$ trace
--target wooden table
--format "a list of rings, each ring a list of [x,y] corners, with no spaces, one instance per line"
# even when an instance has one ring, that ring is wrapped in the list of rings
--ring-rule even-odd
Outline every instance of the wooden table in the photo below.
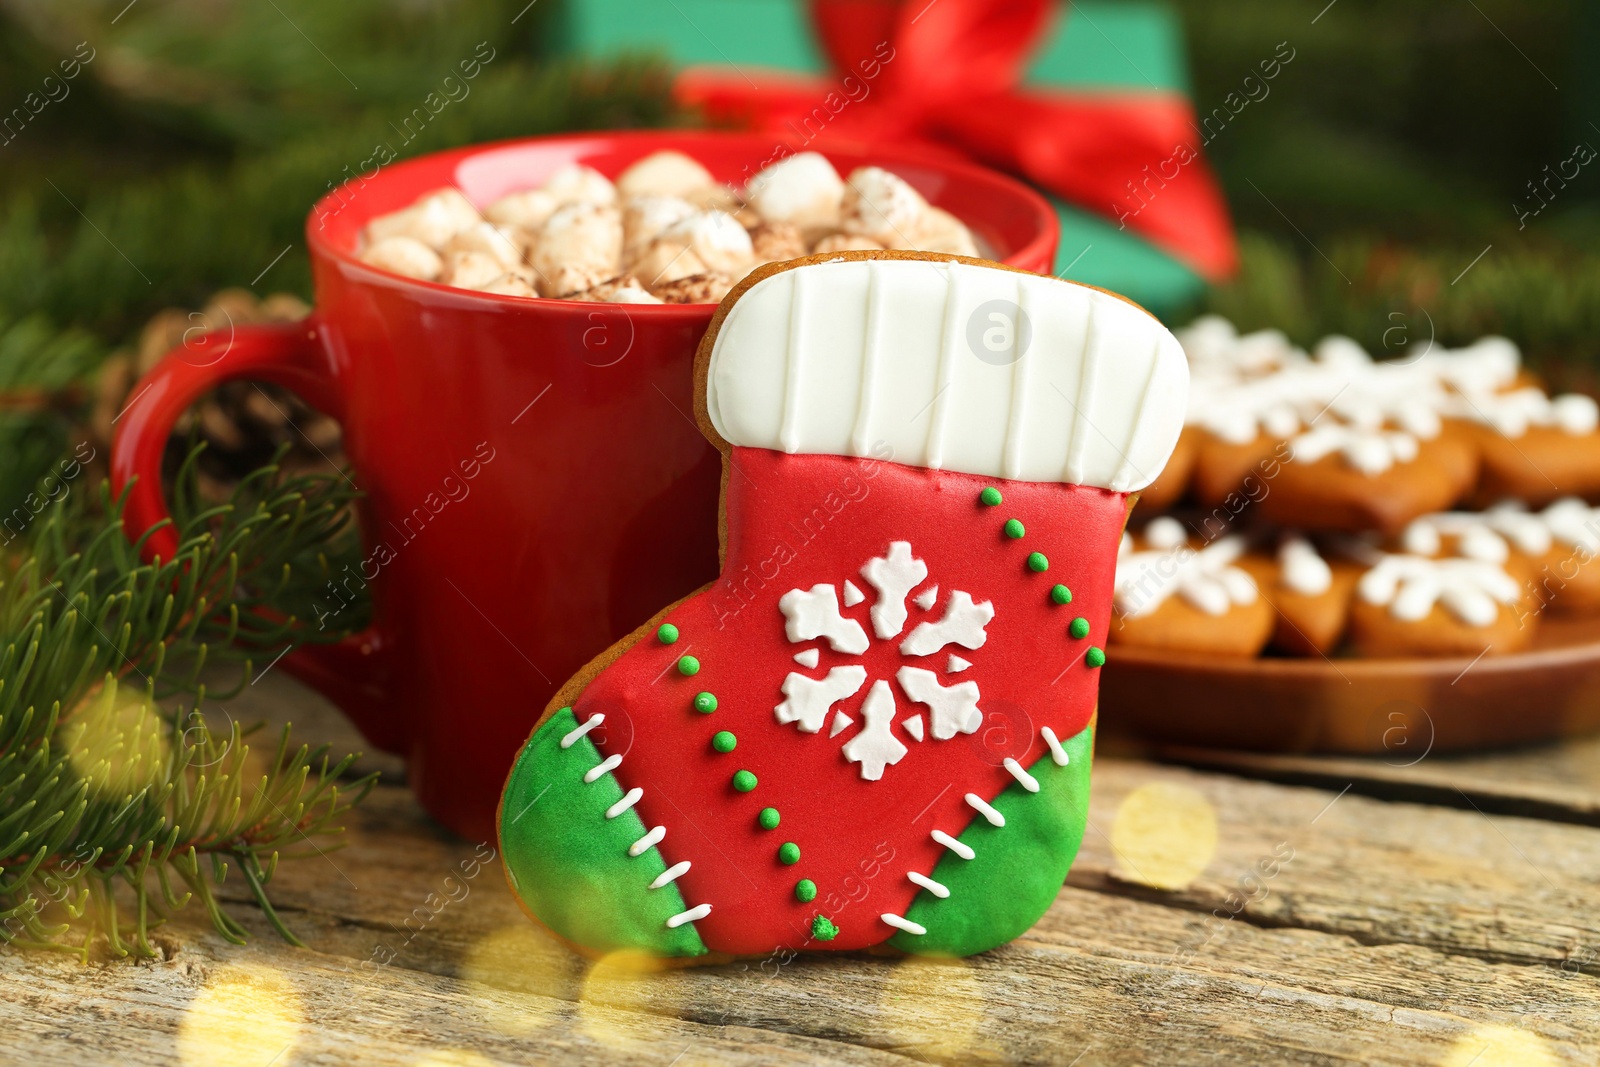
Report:
[[[1138,754],[1102,740],[1088,833],[1068,884],[1047,916],[1024,939],[984,956],[945,964],[864,957],[781,960],[655,973],[618,958],[591,964],[558,947],[520,915],[487,844],[460,840],[432,825],[406,791],[398,762],[374,756],[386,779],[350,821],[348,848],[281,866],[272,891],[308,950],[281,943],[230,879],[225,894],[253,936],[243,949],[224,943],[196,909],[156,933],[163,959],[83,964],[51,956],[1,950],[0,1060],[30,1063],[216,1063],[239,1067],[300,1064],[747,1063],[1030,1062],[1068,1064],[1421,1064],[1459,1067],[1600,1062],[1600,740],[1491,756],[1368,761],[1193,752]],[[360,747],[349,728],[319,700],[280,675],[269,675],[232,706],[235,717],[294,721],[300,737]]]

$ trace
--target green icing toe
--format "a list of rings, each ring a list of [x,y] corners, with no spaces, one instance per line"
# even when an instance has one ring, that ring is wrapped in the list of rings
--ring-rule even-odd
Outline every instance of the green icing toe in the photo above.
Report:
[[[602,759],[587,735],[564,750],[559,741],[578,724],[571,709],[561,709],[528,740],[511,771],[502,802],[499,831],[503,857],[513,888],[530,911],[559,935],[595,951],[634,949],[665,956],[697,956],[707,951],[690,922],[668,930],[666,920],[688,909],[675,883],[651,890],[647,886],[667,869],[659,850],[653,847],[634,859],[627,849],[647,833],[634,808],[607,820],[605,812],[625,795],[611,773],[585,784],[583,776]]]
[[[1045,913],[1060,891],[1081,841],[1087,818],[1092,750],[1092,727],[1062,743],[1070,758],[1067,767],[1057,766],[1048,752],[1027,769],[1040,784],[1040,793],[1028,793],[1020,783],[1011,785],[991,803],[1006,819],[1002,828],[976,817],[958,839],[976,852],[971,861],[947,851],[930,876],[951,891],[944,900],[922,889],[903,917],[927,929],[921,936],[900,932],[886,942],[894,948],[918,955],[967,956],[999,946],[1023,934]]]

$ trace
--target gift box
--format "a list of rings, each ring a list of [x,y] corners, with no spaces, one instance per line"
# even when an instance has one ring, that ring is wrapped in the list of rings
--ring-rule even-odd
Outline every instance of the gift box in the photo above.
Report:
[[[559,53],[604,59],[624,53],[661,52],[682,69],[676,88],[679,99],[718,120],[769,127],[795,149],[825,147],[828,136],[922,140],[1015,173],[1045,191],[1057,209],[1062,231],[1056,267],[1061,276],[1124,293],[1157,313],[1176,311],[1234,268],[1233,233],[1218,189],[1198,150],[1203,138],[1188,102],[1189,86],[1178,19],[1170,7],[1145,0],[1034,0],[825,0],[566,0],[551,17],[551,40]],[[838,114],[816,108],[830,93]]]

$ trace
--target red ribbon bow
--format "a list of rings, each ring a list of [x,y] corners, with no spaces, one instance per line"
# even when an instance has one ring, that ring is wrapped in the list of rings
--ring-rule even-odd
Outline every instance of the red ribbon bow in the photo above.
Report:
[[[1018,175],[1072,203],[1116,219],[1213,280],[1229,275],[1236,266],[1236,245],[1227,209],[1214,176],[1198,152],[1191,105],[1178,94],[1161,90],[1092,92],[1020,86],[1032,47],[1047,37],[1056,3],[1045,0],[811,0],[811,10],[819,41],[842,78],[825,79],[761,70],[759,89],[745,71],[716,67],[690,68],[676,82],[677,99],[721,120],[736,120],[777,133],[799,134],[808,144],[825,137],[940,145]]]

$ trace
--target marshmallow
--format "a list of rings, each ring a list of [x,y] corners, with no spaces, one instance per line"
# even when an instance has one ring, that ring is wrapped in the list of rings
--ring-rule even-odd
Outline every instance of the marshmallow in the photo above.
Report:
[[[616,184],[617,193],[624,198],[651,196],[682,198],[715,186],[715,179],[703,165],[681,152],[664,150],[645,157],[626,168],[618,178]]]
[[[502,271],[521,264],[526,248],[526,237],[488,222],[480,222],[455,235],[447,242],[443,249],[447,259],[452,253],[473,252],[489,256],[502,265]]]
[[[846,233],[869,237],[885,247],[909,247],[914,245],[914,236],[919,230],[929,207],[922,196],[904,180],[882,168],[869,166],[855,169],[848,178],[842,201],[840,228]]]
[[[622,216],[624,235],[623,264],[630,264],[638,260],[662,234],[675,225],[696,213],[695,207],[681,198],[670,196],[638,196],[624,202]]]
[[[586,289],[617,274],[622,248],[621,213],[614,207],[575,202],[556,210],[540,230],[529,253],[529,262],[538,276],[542,295],[561,296]]]
[[[980,258],[980,252],[968,228],[953,215],[942,209],[929,206],[926,210],[915,234],[913,248],[918,250],[960,255],[976,258]]]
[[[522,270],[517,270],[505,274],[495,281],[481,287],[479,291],[492,294],[533,298],[538,295],[527,273]]]
[[[653,292],[665,303],[714,303],[720,301],[732,287],[734,279],[715,273],[706,273],[681,279],[656,288]]]
[[[443,267],[440,257],[434,250],[415,238],[407,236],[390,236],[379,240],[360,255],[362,262],[378,268],[409,277],[432,281],[438,279]]]
[[[560,204],[545,190],[533,189],[510,194],[491,203],[483,212],[484,217],[490,222],[503,227],[535,230],[542,226]]]
[[[804,152],[787,158],[760,171],[747,183],[746,194],[757,214],[766,222],[789,222],[800,228],[810,240],[839,228],[841,202],[844,194],[844,184],[830,162],[818,153]]]
[[[750,231],[754,259],[758,263],[788,260],[805,256],[809,250],[798,227],[791,223],[780,222],[776,223],[762,223]]]
[[[638,280],[631,275],[625,274],[608,280],[573,296],[572,299],[589,302],[658,304],[663,302],[644,288]]]
[[[439,278],[441,282],[463,288],[476,289],[499,279],[507,273],[508,265],[489,253],[468,250],[445,253],[444,268]]]
[[[611,181],[592,168],[581,164],[571,163],[560,168],[551,175],[542,188],[549,195],[560,205],[580,203],[604,206],[614,204],[617,199],[617,190]]]
[[[444,188],[424,196],[409,208],[373,219],[366,226],[367,241],[375,244],[390,236],[403,236],[415,239],[438,251],[455,235],[481,221],[478,211],[460,192],[452,188]]]
[[[629,268],[651,289],[689,277],[706,273],[707,267],[687,245],[669,240],[659,240]]]
[[[710,211],[693,214],[668,228],[662,236],[666,240],[685,244],[711,270],[720,273],[742,275],[749,265],[753,256],[753,246],[747,231],[726,212]]]

